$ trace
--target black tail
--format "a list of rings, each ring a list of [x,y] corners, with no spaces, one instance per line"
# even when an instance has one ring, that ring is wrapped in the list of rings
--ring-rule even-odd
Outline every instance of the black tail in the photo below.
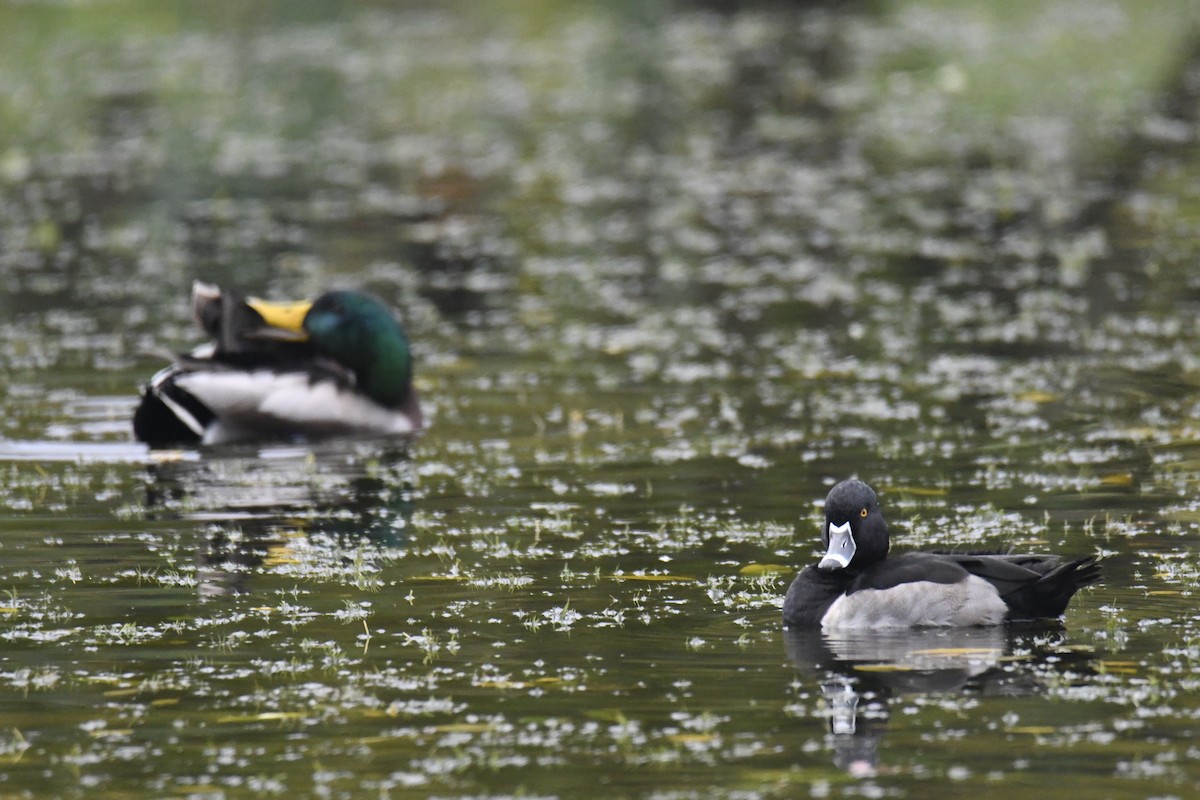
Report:
[[[1101,572],[1099,563],[1095,557],[1086,557],[1054,565],[1035,579],[1023,584],[1002,597],[1009,607],[1009,620],[1026,620],[1060,616],[1064,613],[1073,595],[1081,588],[1098,580]]]
[[[134,414],[132,425],[135,438],[153,447],[161,447],[175,445],[192,445],[200,443],[202,430],[214,420],[212,412],[192,396],[174,385],[176,369],[169,367],[155,376],[143,391],[140,403]]]
[[[1010,620],[1028,620],[1058,617],[1064,613],[1069,602],[1078,589],[1095,581],[1100,577],[1100,567],[1095,556],[1066,561],[1054,554],[1031,554],[951,553],[944,556],[956,562],[972,574],[984,579],[993,585],[1008,607]]]

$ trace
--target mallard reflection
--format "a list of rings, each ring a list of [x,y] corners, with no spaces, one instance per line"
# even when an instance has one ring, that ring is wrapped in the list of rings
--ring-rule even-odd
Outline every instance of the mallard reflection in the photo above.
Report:
[[[190,524],[202,543],[196,548],[196,574],[199,595],[207,597],[252,591],[263,575],[301,571],[315,544],[370,544],[385,549],[405,546],[413,510],[412,465],[405,451],[365,451],[334,444],[317,451],[306,448],[235,450],[199,461],[164,462],[151,465],[146,486],[147,517]]]

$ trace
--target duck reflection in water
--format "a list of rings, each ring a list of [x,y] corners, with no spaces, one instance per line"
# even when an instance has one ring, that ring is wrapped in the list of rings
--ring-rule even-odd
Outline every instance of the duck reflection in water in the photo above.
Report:
[[[201,461],[166,462],[150,466],[146,495],[149,517],[191,523],[205,538],[196,553],[196,576],[201,597],[251,592],[257,577],[297,562],[297,548],[315,542],[346,543],[357,549],[366,544],[388,549],[406,545],[413,508],[411,462],[403,451],[372,450],[344,443],[323,445],[317,453],[304,448],[271,451],[243,448]]]
[[[883,631],[849,630],[826,632],[815,630],[785,630],[786,653],[803,676],[819,682],[835,765],[855,777],[869,777],[879,770],[879,748],[889,725],[891,703],[898,698],[919,695],[1011,696],[1036,694],[1041,691],[1038,666],[1089,673],[1088,656],[1060,648],[1066,635],[1058,623],[1033,623],[1027,625],[963,628],[896,629]]]

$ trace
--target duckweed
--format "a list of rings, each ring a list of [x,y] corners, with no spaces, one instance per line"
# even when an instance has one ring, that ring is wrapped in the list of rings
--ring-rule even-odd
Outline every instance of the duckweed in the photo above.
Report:
[[[32,796],[567,797],[600,792],[617,797],[1008,797],[1066,780],[1080,798],[1189,796],[1200,786],[1192,739],[1198,708],[1200,537],[1195,197],[1200,193],[1189,83],[1193,4],[1108,1],[1083,5],[904,2],[886,8],[764,4],[512,4],[335,8],[299,2],[254,15],[226,3],[23,4],[0,12],[0,271],[0,642],[0,777],[10,793]],[[196,343],[185,295],[193,277],[280,298],[340,285],[367,288],[398,308],[411,334],[431,429],[416,442],[285,442],[198,451],[147,451],[129,440],[136,389],[171,352]],[[813,561],[827,486],[855,474],[886,494],[900,547],[1051,550],[1105,557],[1105,581],[1075,599],[1062,625],[833,641],[780,629],[779,602],[795,568]]]

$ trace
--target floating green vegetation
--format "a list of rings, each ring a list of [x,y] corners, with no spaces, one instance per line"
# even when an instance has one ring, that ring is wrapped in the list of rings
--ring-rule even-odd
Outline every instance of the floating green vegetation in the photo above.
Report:
[[[289,3],[251,14],[240,5],[104,0],[89,4],[20,3],[0,9],[0,347],[0,759],[6,791],[22,796],[619,797],[1006,797],[1041,792],[1051,772],[1081,798],[1194,795],[1200,571],[1197,222],[1194,3],[906,2],[891,5],[511,3],[437,6]],[[411,334],[429,430],[412,445],[356,440],[149,452],[128,439],[136,389],[175,351],[197,344],[185,288],[197,276],[276,298],[361,286],[396,307]],[[841,641],[781,631],[778,608],[789,580],[816,557],[825,491],[850,474],[869,480],[886,496],[897,549],[1041,550],[1104,557],[1104,581],[1076,597],[1061,625]]]

